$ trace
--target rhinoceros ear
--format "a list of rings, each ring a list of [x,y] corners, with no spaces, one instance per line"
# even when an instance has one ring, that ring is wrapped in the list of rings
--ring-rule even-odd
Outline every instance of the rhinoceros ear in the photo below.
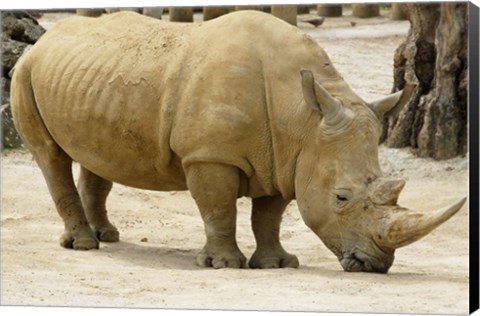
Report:
[[[327,124],[334,125],[344,118],[344,109],[340,101],[335,98],[325,89],[318,83],[314,79],[313,72],[306,70],[301,70],[302,82],[302,89],[304,98],[307,104],[314,109],[322,113]]]
[[[379,100],[373,102],[368,105],[382,122],[384,115],[391,116],[398,114],[401,110],[409,101],[417,85],[407,84],[403,90],[398,92]]]

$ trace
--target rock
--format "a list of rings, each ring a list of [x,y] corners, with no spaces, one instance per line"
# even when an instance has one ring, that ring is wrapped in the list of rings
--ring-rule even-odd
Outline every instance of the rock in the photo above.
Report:
[[[13,124],[12,116],[10,106],[10,78],[9,74],[19,59],[29,47],[33,44],[45,33],[45,29],[39,25],[35,18],[26,12],[22,11],[1,11],[2,38],[2,53],[1,57],[2,75],[0,80],[2,97],[0,105],[0,110],[2,126],[2,148],[11,148],[20,147],[22,143],[20,138]]]
[[[25,12],[19,11],[7,12],[1,11],[2,25],[2,33],[5,33],[10,39],[30,44],[34,44],[45,32],[45,29],[41,26],[38,23],[32,16]]]
[[[311,24],[316,27],[322,25],[325,20],[325,18],[323,17],[317,17],[319,18],[314,18],[303,20],[303,22]]]
[[[0,110],[2,126],[2,148],[17,148],[22,146],[22,141],[15,128],[13,124],[12,114],[11,113],[10,104],[6,103],[8,104],[1,105]]]
[[[25,50],[30,44],[14,40],[8,38],[4,32],[2,35],[2,49],[1,62],[3,69],[6,74],[13,68],[17,61],[22,55]]]

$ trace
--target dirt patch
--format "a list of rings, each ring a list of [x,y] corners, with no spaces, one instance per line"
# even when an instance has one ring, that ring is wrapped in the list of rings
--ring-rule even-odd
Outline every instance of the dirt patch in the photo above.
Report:
[[[63,249],[57,244],[64,227],[55,210],[41,173],[29,154],[14,152],[2,157],[1,177],[2,199],[1,226],[1,305],[140,307],[171,308],[263,310],[356,312],[464,314],[468,312],[469,260],[468,235],[468,211],[466,206],[448,222],[421,241],[397,251],[395,261],[388,275],[343,272],[336,258],[304,224],[294,201],[288,208],[282,225],[281,238],[286,249],[298,256],[301,266],[297,269],[265,270],[215,270],[196,267],[194,258],[205,242],[202,222],[192,198],[188,192],[151,192],[115,185],[108,201],[111,220],[121,231],[121,243],[102,243],[100,250],[84,252]],[[393,22],[385,17],[360,21],[353,27],[350,23],[352,17],[329,19],[317,29],[301,24],[302,28],[317,39],[330,55],[337,68],[360,95],[369,100],[389,93],[392,85],[393,53],[408,30],[408,22]],[[399,203],[411,208],[428,211],[456,201],[468,194],[468,159],[464,157],[441,162],[416,158],[406,149],[389,149],[381,147],[380,154],[384,173],[389,176],[407,178],[407,183]],[[248,258],[254,251],[254,240],[250,225],[250,200],[243,198],[238,201],[238,245]],[[55,18],[47,15],[44,20],[49,23]],[[78,165],[73,168],[78,174]]]

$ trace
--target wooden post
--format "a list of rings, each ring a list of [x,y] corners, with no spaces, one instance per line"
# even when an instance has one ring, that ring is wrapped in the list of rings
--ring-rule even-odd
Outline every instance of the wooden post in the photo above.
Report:
[[[406,5],[402,3],[392,3],[391,14],[392,12],[392,20],[407,20],[408,18],[407,12],[406,9]]]
[[[338,17],[342,16],[342,5],[330,4],[326,4],[322,5],[318,5],[317,8],[317,13],[319,16],[330,17]]]
[[[206,21],[213,19],[226,14],[230,12],[231,8],[227,7],[213,6],[205,6],[203,9],[203,20]]]
[[[242,6],[235,6],[235,11],[246,10],[255,10],[262,11],[268,13],[270,13],[270,6],[258,6],[248,5],[244,5]]]
[[[277,6],[275,5],[271,7],[271,14],[295,26],[297,25],[297,5]]]
[[[141,8],[131,7],[123,7],[121,8],[106,8],[105,11],[110,14],[122,11],[130,11],[140,13],[142,12],[142,10]]]
[[[311,5],[298,5],[297,8],[297,14],[309,14],[312,7]]]
[[[164,8],[162,7],[145,7],[147,8],[143,8],[143,15],[159,19],[162,19],[163,11],[164,13]]]
[[[80,16],[94,17],[98,17],[101,16],[104,10],[102,9],[88,9],[84,8],[82,9],[78,9],[76,10],[76,14]]]
[[[360,18],[368,18],[375,17],[380,15],[380,10],[379,5],[375,4],[352,4],[352,11],[353,16]]]
[[[193,8],[191,7],[170,7],[169,9],[169,13],[170,21],[175,22],[193,22]]]

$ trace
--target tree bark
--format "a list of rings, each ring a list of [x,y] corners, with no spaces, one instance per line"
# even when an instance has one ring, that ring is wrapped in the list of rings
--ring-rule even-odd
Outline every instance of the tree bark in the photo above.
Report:
[[[467,32],[467,3],[406,4],[411,26],[407,39],[397,48],[394,58],[394,83],[393,92],[401,90],[407,82],[417,84],[417,88],[409,103],[398,115],[385,121],[382,139],[388,147],[403,147],[410,146],[422,157],[430,157],[436,159],[447,159],[467,153],[467,92],[468,87]]]

